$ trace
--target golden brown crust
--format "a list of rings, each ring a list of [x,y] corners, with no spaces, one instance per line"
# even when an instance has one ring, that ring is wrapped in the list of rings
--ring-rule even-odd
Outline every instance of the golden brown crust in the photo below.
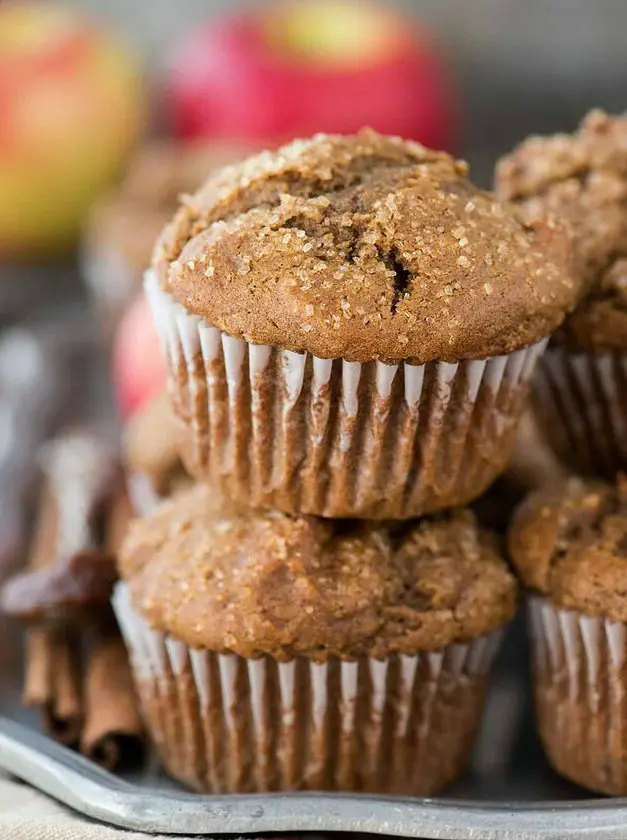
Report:
[[[557,606],[578,610],[591,615],[601,615],[617,621],[627,621],[627,486],[623,481],[614,486],[574,477],[531,494],[519,508],[511,525],[508,538],[510,556],[519,575],[526,585],[550,597]]]
[[[627,348],[627,116],[610,117],[601,111],[593,111],[585,117],[575,134],[529,138],[498,164],[496,177],[497,193],[521,204],[527,219],[549,211],[570,228],[575,249],[577,274],[588,293],[573,315],[567,321],[557,337],[575,349],[610,350]]]
[[[228,333],[254,342],[357,361],[410,359],[416,363],[492,356],[527,346],[553,331],[576,302],[578,291],[572,277],[569,244],[563,231],[551,222],[522,223],[516,210],[473,186],[466,178],[466,165],[413,143],[364,131],[353,137],[323,136],[295,142],[274,153],[266,153],[216,173],[195,196],[186,199],[156,245],[152,263],[166,289],[191,312]]]
[[[219,498],[214,491],[200,485],[162,506],[151,518],[135,522],[121,552],[120,571],[131,587],[135,604],[154,626],[193,646],[221,652],[232,651],[247,657],[269,654],[281,659],[298,654],[320,659],[332,655],[351,657],[366,653],[379,658],[395,651],[411,654],[482,635],[507,622],[515,609],[516,587],[489,534],[479,531],[471,513],[458,513],[413,527],[397,544],[386,527],[342,522],[243,509]]]

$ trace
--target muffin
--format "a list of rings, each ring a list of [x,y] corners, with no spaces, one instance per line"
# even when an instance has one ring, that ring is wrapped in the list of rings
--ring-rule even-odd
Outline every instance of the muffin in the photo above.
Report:
[[[126,429],[124,439],[124,455],[127,488],[135,513],[142,516],[152,512],[160,502],[182,489],[189,486],[192,482],[185,470],[179,456],[177,441],[178,428],[167,395],[164,392],[149,402],[132,417]]]
[[[550,761],[562,775],[592,790],[619,796],[627,795],[627,669],[627,486],[624,481],[612,485],[572,478],[532,494],[515,515],[509,534],[509,550],[517,572],[530,591],[529,603],[533,649],[535,703],[541,738]]]
[[[183,455],[189,471],[200,480],[209,480],[240,503],[323,516],[400,520],[466,503],[480,494],[506,466],[531,373],[548,336],[575,302],[579,291],[571,275],[568,237],[551,222],[522,223],[513,209],[469,184],[465,164],[411,142],[364,131],[352,137],[318,135],[224,169],[184,203],[157,243],[146,287],[167,356],[172,400],[183,429]]]
[[[574,134],[528,139],[498,165],[496,182],[499,194],[520,204],[528,219],[539,213],[551,212],[570,229],[574,244],[576,273],[586,293],[578,307],[555,335],[539,369],[533,390],[534,411],[550,445],[569,468],[585,474],[611,477],[627,467],[627,297],[627,116],[611,117],[597,110],[587,116]]]
[[[147,727],[170,774],[196,790],[220,792],[315,789],[431,794],[456,777],[464,767],[481,716],[489,669],[504,626],[515,610],[516,582],[496,552],[490,533],[480,531],[470,513],[453,513],[394,534],[382,526],[354,521],[334,521],[240,508],[200,484],[164,504],[150,518],[135,521],[121,551],[119,584],[113,604],[128,645]]]
[[[143,275],[150,262],[150,255],[159,232],[175,211],[180,194],[195,190],[206,177],[210,169],[235,160],[243,151],[218,145],[182,145],[173,141],[152,141],[141,149],[131,164],[125,178],[116,191],[105,196],[96,203],[90,213],[84,235],[82,261],[84,275],[107,334],[111,334],[126,304],[140,291]]]

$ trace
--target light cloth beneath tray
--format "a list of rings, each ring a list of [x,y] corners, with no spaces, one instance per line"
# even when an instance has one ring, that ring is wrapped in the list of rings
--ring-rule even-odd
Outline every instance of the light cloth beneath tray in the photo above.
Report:
[[[10,780],[0,773],[0,839],[5,840],[146,840],[148,835],[122,831],[94,823],[67,809],[23,783]],[[160,840],[156,836],[152,835],[150,840]],[[176,840],[185,840],[179,836]]]

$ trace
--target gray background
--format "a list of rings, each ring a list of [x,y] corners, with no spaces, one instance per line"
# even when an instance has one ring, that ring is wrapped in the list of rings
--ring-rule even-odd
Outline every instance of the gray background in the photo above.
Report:
[[[455,69],[463,102],[465,125],[463,151],[475,166],[475,177],[488,181],[493,158],[528,133],[571,129],[583,112],[596,105],[618,112],[627,106],[627,0],[403,0],[388,2],[388,6],[398,5],[428,23],[440,41]],[[154,68],[165,65],[174,38],[218,10],[237,5],[237,0],[81,0],[69,0],[118,26],[130,41],[141,48]]]

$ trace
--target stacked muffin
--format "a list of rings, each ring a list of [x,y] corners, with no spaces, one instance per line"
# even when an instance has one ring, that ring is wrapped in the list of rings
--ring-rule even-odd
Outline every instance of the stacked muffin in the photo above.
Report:
[[[533,400],[535,415],[545,437],[566,466],[585,475],[613,477],[619,469],[627,470],[627,373],[627,117],[611,117],[597,110],[588,115],[574,134],[530,139],[501,161],[497,171],[497,190],[503,197],[517,202],[528,219],[548,211],[570,228],[574,246],[576,273],[586,292],[579,306],[553,339],[534,383]]]
[[[569,227],[574,246],[576,274],[586,291],[581,303],[553,338],[534,382],[532,403],[536,420],[545,438],[566,468],[583,473],[587,479],[567,478],[534,493],[522,505],[510,527],[509,552],[522,581],[528,588],[534,656],[535,691],[540,733],[551,763],[564,775],[593,790],[612,794],[627,795],[627,670],[627,489],[619,474],[627,468],[627,308],[627,119],[595,111],[588,115],[573,135],[529,139],[499,164],[496,186],[503,196],[518,201],[527,218],[550,210]]]
[[[471,186],[463,164],[420,146],[365,131],[354,137],[317,136],[220,171],[183,204],[158,241],[146,286],[166,354],[180,455],[199,484],[177,495],[133,527],[122,552],[116,609],[131,652],[148,727],[171,774],[199,790],[229,791],[309,788],[431,794],[455,777],[463,767],[480,717],[488,672],[502,629],[515,610],[516,586],[490,535],[479,528],[471,512],[456,509],[480,495],[506,465],[533,369],[550,334],[576,302],[579,290],[572,277],[567,236],[551,222],[524,223],[514,208]]]

